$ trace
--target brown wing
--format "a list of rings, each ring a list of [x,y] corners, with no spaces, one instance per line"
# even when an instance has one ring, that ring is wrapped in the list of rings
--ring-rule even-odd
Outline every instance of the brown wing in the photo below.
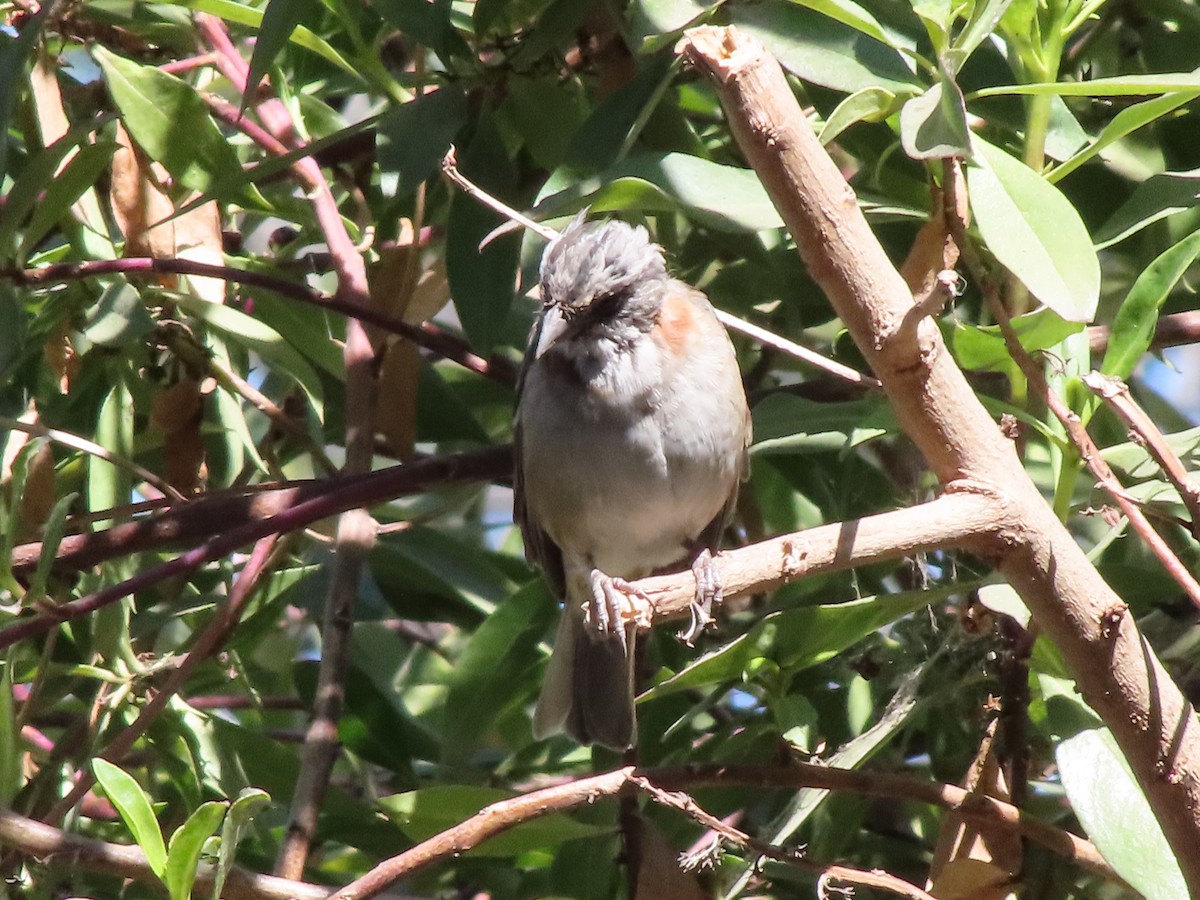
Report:
[[[741,482],[748,480],[750,473],[749,448],[752,441],[752,428],[750,412],[743,393],[742,413],[744,438],[742,443],[740,464],[741,474],[739,480],[734,483],[725,504],[720,512],[701,532],[695,540],[695,550],[706,548],[715,553],[720,549],[721,540],[725,531],[732,521],[736,507]],[[697,289],[686,286],[688,299],[712,319],[713,324],[728,338],[728,332],[720,322],[711,303],[705,294]]]
[[[562,599],[565,595],[565,575],[561,549],[539,525],[530,513],[524,497],[523,456],[523,436],[520,421],[520,407],[526,373],[535,357],[544,319],[539,317],[530,337],[521,370],[518,377],[513,440],[514,447],[513,508],[514,521],[522,533],[526,559],[541,568],[556,597]]]

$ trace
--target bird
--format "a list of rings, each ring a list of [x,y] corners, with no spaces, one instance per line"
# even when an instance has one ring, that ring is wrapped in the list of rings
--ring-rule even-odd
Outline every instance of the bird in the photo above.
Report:
[[[589,222],[586,209],[546,246],[538,273],[542,310],[531,333],[519,381],[514,420],[514,520],[522,532],[527,559],[539,566],[563,608],[533,721],[534,736],[540,739],[562,730],[582,745],[601,744],[621,751],[636,744],[634,661],[635,624],[629,621],[634,579],[690,564],[698,585],[690,626],[679,636],[690,644],[711,621],[711,606],[720,600],[721,586],[712,557],[734,510],[740,483],[747,476],[751,418],[733,344],[705,294],[669,275],[662,247],[652,241],[645,227],[617,219]]]

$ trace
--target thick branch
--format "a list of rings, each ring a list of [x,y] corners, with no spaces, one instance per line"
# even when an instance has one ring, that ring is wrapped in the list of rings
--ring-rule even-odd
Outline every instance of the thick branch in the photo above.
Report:
[[[548,814],[594,803],[600,797],[615,796],[631,788],[643,790],[650,788],[673,790],[706,786],[740,786],[821,789],[916,801],[959,812],[965,819],[994,827],[1011,829],[1117,883],[1123,883],[1089,842],[1035,819],[1003,801],[974,794],[954,786],[902,777],[797,762],[781,769],[713,764],[662,769],[630,767],[534,791],[489,805],[476,814],[379,865],[334,895],[334,900],[366,900],[398,880],[436,862],[456,856],[521,823]],[[770,855],[788,862],[798,859],[795,854],[772,846]],[[846,868],[831,874],[849,880],[862,873]],[[814,872],[826,868],[805,860],[804,868]],[[749,843],[752,850],[765,852],[758,842]]]
[[[963,479],[988,484],[999,498],[994,517],[1002,539],[995,548],[1000,567],[1064,656],[1086,701],[1103,717],[1132,766],[1195,895],[1200,892],[1200,732],[1194,712],[1142,638],[1121,599],[1105,583],[1032,484],[1010,444],[984,410],[946,348],[935,324],[915,311],[909,290],[870,230],[847,183],[815,137],[780,68],[759,43],[731,29],[704,27],[689,31],[682,51],[714,79],[738,143],[760,176],[810,269],[881,381],[904,428],[944,484]]]
[[[170,561],[143,571],[125,581],[81,598],[58,605],[38,615],[22,619],[0,631],[0,648],[49,630],[64,621],[91,613],[124,597],[173,577],[186,575],[204,563],[221,557],[270,534],[292,531],[344,510],[365,506],[380,499],[380,487],[385,483],[396,490],[394,496],[431,483],[478,477],[470,468],[471,464],[494,465],[494,455],[508,448],[496,451],[443,457],[417,464],[385,470],[389,475],[386,482],[378,477],[384,473],[350,477],[342,490],[300,500],[275,513],[230,529],[228,521],[216,536]]]
[[[923,504],[853,520],[811,528],[719,554],[715,559],[725,597],[766,592],[802,577],[860,566],[948,547],[981,549],[989,545],[995,530],[995,498],[970,491],[955,491]],[[651,600],[650,621],[655,622],[686,617],[697,593],[694,574],[689,571],[645,578],[634,585]]]
[[[298,481],[244,494],[226,493],[203,495],[159,514],[100,531],[65,536],[58,546],[55,566],[57,570],[79,570],[115,557],[147,550],[191,546],[242,525],[246,525],[285,513],[311,500],[321,500],[326,506],[307,507],[314,518],[296,522],[296,528],[360,504],[371,505],[440,485],[466,481],[504,480],[512,474],[511,446],[505,445],[478,451],[435,457],[362,475],[343,475],[317,480]],[[11,567],[18,578],[30,575],[44,551],[41,542],[32,542],[15,547]]]

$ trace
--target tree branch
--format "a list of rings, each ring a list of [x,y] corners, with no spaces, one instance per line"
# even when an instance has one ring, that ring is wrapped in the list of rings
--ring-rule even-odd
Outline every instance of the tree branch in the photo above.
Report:
[[[129,579],[81,598],[57,605],[37,615],[22,619],[0,631],[0,649],[31,636],[44,633],[65,621],[93,612],[124,597],[170,578],[188,574],[204,563],[221,557],[270,534],[292,531],[345,510],[368,505],[386,496],[396,496],[422,489],[429,484],[478,478],[471,466],[483,463],[490,472],[499,450],[481,453],[453,455],[393,468],[369,475],[348,477],[339,490],[323,492],[294,502],[271,514],[231,529],[228,520],[216,532],[217,536],[167,562],[141,572]],[[250,497],[252,504],[261,497]],[[384,490],[395,491],[385,495]]]
[[[947,493],[927,503],[849,521],[819,526],[717,554],[714,560],[726,598],[772,591],[785,583],[816,574],[842,570],[947,547],[986,550],[995,535],[995,498],[966,489]],[[696,592],[695,575],[689,570],[641,579],[633,585],[650,599],[649,608],[638,609],[635,617],[647,624],[687,617]]]
[[[314,518],[298,521],[297,528],[322,518],[339,513],[357,503],[372,505],[439,485],[468,481],[506,480],[512,473],[511,445],[504,445],[477,451],[434,457],[361,475],[343,475],[276,485],[248,493],[224,492],[199,496],[182,505],[171,506],[157,515],[96,532],[66,535],[60,542],[55,561],[56,571],[83,569],[112,558],[150,549],[191,546],[237,527],[290,512],[311,500],[321,500],[326,506],[306,507]],[[44,550],[42,542],[32,542],[14,548],[12,564],[13,573],[23,578],[32,572]]]
[[[1119,378],[1105,376],[1099,372],[1092,372],[1082,378],[1085,385],[1100,397],[1105,400],[1130,431],[1131,438],[1145,447],[1177,490],[1191,518],[1190,529],[1194,537],[1200,538],[1200,487],[1193,479],[1182,461],[1153,421],[1133,398],[1127,384]]]
[[[70,861],[72,866],[89,870],[109,873],[161,888],[162,882],[154,872],[141,849],[133,846],[114,844],[73,835],[8,810],[0,809],[0,843],[44,861],[55,857]],[[252,873],[236,866],[229,874],[222,891],[223,900],[324,900],[330,896],[331,890],[322,886]],[[196,883],[197,893],[210,892],[215,882],[215,866],[203,862],[198,869]]]
[[[997,499],[993,516],[999,538],[992,549],[999,566],[1062,653],[1086,701],[1102,716],[1134,770],[1194,893],[1200,897],[1200,790],[1200,728],[1194,712],[1141,636],[1125,605],[1102,579],[1027,476],[1013,448],[984,410],[948,351],[935,324],[915,311],[911,294],[867,224],[847,183],[817,140],[776,61],[758,43],[734,30],[706,26],[689,31],[681,43],[682,52],[714,81],[738,143],[763,182],[810,269],[882,383],[905,430],[944,484],[963,479],[987,484]]]
[[[127,257],[119,259],[60,263],[24,269],[0,268],[0,277],[22,286],[35,286],[114,274],[177,274],[215,278],[265,289],[291,300],[333,311],[411,340],[419,346],[479,374],[509,386],[516,385],[516,366],[501,356],[486,360],[474,353],[467,342],[430,322],[415,325],[373,307],[357,307],[337,296],[328,296],[299,282],[264,273],[176,258]]]
[[[521,823],[548,814],[594,803],[599,798],[619,795],[632,788],[648,792],[657,800],[683,811],[717,833],[756,852],[791,863],[801,861],[807,871],[828,873],[831,877],[865,885],[862,871],[846,867],[829,867],[804,860],[793,851],[756,841],[701,810],[702,817],[684,803],[663,795],[660,791],[705,786],[740,786],[819,789],[918,801],[960,813],[965,819],[994,827],[1011,829],[1117,883],[1124,884],[1091,843],[1031,817],[1005,802],[972,793],[952,785],[812,764],[794,763],[785,768],[773,768],[709,764],[672,768],[639,768],[632,766],[523,794],[489,805],[470,818],[385,861],[335,894],[331,900],[364,900],[429,865],[460,854]],[[895,891],[908,883],[887,877],[875,880],[872,885]],[[910,889],[906,896],[927,897],[923,892],[913,894]]]

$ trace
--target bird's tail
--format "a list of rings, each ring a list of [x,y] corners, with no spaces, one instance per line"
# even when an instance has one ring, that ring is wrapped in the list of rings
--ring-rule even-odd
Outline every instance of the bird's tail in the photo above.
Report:
[[[633,681],[633,633],[608,637],[596,634],[586,627],[581,606],[568,602],[558,625],[553,654],[549,663],[534,717],[533,729],[536,737],[542,738],[561,729],[584,746],[597,743],[619,750],[632,746],[636,740]]]

